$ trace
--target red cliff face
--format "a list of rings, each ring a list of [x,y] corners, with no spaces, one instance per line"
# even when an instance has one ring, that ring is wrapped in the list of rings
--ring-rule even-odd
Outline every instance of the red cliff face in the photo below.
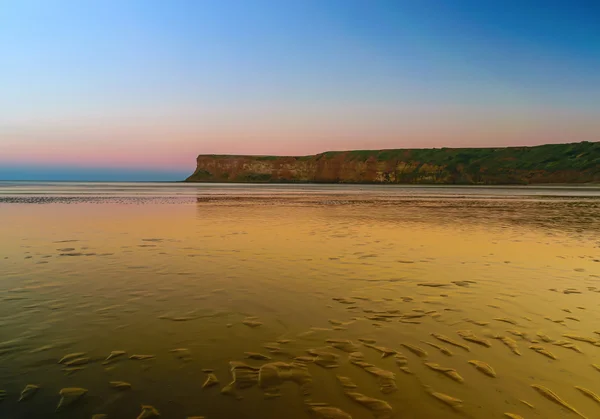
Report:
[[[576,183],[600,181],[600,143],[576,143],[530,147],[487,149],[382,150],[370,151],[329,152],[311,156],[294,157],[262,156],[234,156],[198,155],[196,171],[186,180],[192,182],[274,182],[325,183],[456,184],[516,184],[539,183]]]
[[[397,165],[392,162],[379,161],[372,159],[363,162],[357,161],[347,161],[342,154],[328,159],[293,157],[213,156],[199,156],[197,160],[197,168],[194,174],[187,181],[232,182],[273,182],[340,183],[396,183],[398,180],[396,175],[397,171],[413,173],[417,181],[434,183],[443,182],[443,175],[440,168],[410,164]]]

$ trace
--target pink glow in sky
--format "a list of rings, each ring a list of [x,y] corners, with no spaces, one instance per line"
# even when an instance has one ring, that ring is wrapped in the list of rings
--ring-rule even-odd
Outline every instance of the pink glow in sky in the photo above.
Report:
[[[393,113],[362,110],[363,111],[332,114],[320,119],[314,115],[290,117],[277,112],[233,118],[229,124],[225,115],[195,122],[193,118],[169,120],[134,118],[127,124],[120,120],[108,119],[93,122],[82,120],[77,124],[60,123],[48,121],[2,128],[2,140],[0,144],[0,162],[12,163],[104,167],[130,167],[193,170],[197,154],[303,155],[336,150],[399,148],[516,146],[552,143],[599,140],[600,122],[584,114],[574,115],[563,112],[539,112],[535,114],[521,110],[494,116],[473,110],[468,112],[426,112],[404,111]]]

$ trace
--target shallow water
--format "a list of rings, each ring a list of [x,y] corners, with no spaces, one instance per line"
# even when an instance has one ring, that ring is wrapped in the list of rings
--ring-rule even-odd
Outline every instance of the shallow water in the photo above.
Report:
[[[309,403],[326,403],[356,418],[500,418],[507,412],[530,418],[578,417],[531,386],[545,386],[587,418],[600,417],[600,405],[574,386],[600,393],[600,334],[600,189],[592,188],[477,188],[263,185],[0,183],[0,389],[7,393],[0,405],[0,416],[12,419],[41,417],[90,418],[95,414],[107,414],[109,418],[137,418],[143,405],[152,405],[165,418],[300,418],[311,417]],[[55,414],[61,388],[87,388],[87,394]],[[386,402],[392,410],[371,410],[355,393]],[[57,361],[70,353],[85,353],[79,357],[75,371]],[[431,394],[441,393],[463,401],[454,409]],[[263,369],[238,368],[232,392],[231,360]],[[17,402],[27,383],[41,387],[26,400]],[[219,384],[202,389],[208,369],[213,369]],[[492,367],[496,377],[487,375],[468,361],[481,361]],[[431,366],[455,369],[462,383]],[[132,389],[118,390],[108,384],[114,380],[130,383]],[[269,360],[246,359],[245,351],[267,355]],[[335,376],[347,377],[357,388],[346,389]],[[436,338],[432,333],[468,347],[469,351]],[[313,417],[348,417],[328,416],[313,405]],[[517,354],[501,338],[515,339]],[[105,362],[112,350],[127,353]],[[129,359],[135,355],[155,355],[150,360]],[[429,344],[441,345],[450,355]]]

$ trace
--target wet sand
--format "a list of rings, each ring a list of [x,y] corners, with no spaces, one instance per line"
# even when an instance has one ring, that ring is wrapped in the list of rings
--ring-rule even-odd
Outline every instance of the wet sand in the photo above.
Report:
[[[0,190],[0,417],[15,419],[39,417],[86,418],[104,414],[108,418],[185,417],[225,418],[519,418],[600,417],[600,194],[591,188],[582,193],[550,189],[446,188],[316,187],[280,186],[274,187],[124,186],[57,185],[49,192],[39,185]]]

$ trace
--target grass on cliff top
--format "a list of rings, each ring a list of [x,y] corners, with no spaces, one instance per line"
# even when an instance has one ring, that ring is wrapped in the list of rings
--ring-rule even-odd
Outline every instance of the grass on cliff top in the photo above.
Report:
[[[250,158],[259,161],[273,161],[283,158],[293,158],[300,161],[341,158],[348,161],[365,161],[372,159],[379,161],[394,161],[413,162],[450,167],[462,166],[475,169],[479,168],[494,169],[501,168],[505,170],[543,170],[550,171],[573,170],[600,172],[600,142],[580,142],[567,144],[551,144],[529,147],[481,148],[449,148],[415,149],[361,150],[349,151],[334,151],[308,156],[245,156],[223,155],[203,155],[203,157],[222,159],[237,158]]]
[[[395,161],[416,162],[442,166],[473,165],[490,168],[501,167],[508,169],[533,170],[600,170],[600,142],[582,142],[567,144],[552,144],[530,147],[486,148],[454,148],[420,149],[361,150],[351,151],[328,152],[317,155],[317,159],[323,158],[330,159],[342,156],[349,161],[366,161],[373,158],[379,161]]]

